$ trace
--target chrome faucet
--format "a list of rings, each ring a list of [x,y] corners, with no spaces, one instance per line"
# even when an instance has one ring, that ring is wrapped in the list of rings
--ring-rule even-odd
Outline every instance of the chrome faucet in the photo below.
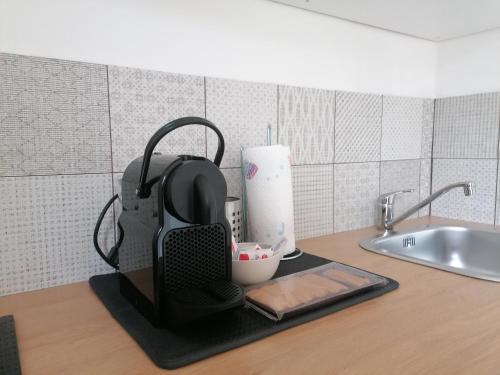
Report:
[[[474,184],[471,182],[458,182],[446,186],[430,195],[430,196],[409,209],[398,217],[394,219],[394,203],[396,195],[414,192],[413,189],[404,190],[383,194],[379,197],[377,201],[382,210],[381,221],[381,225],[384,230],[384,235],[388,235],[392,232],[395,225],[407,218],[422,208],[429,204],[434,200],[452,189],[462,187],[464,191],[464,196],[471,196],[474,192]]]

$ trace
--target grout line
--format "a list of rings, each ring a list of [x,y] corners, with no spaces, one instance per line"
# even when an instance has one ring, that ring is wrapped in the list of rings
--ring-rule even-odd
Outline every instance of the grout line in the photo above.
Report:
[[[336,151],[336,144],[337,134],[336,130],[337,126],[337,95],[338,91],[336,89],[334,92],[334,117],[333,119],[334,123],[334,127],[333,146],[333,160],[335,163]]]
[[[222,170],[238,170],[242,168],[240,167],[222,167],[218,169]]]
[[[378,195],[382,194],[381,193],[381,189],[382,169],[382,147],[383,125],[384,105],[384,95],[381,95],[381,106],[380,127],[380,131],[379,152],[379,188]]]
[[[421,130],[421,134],[420,161],[419,171],[418,192],[418,200],[416,201],[420,202],[421,198],[421,193],[422,171],[422,166],[423,152],[422,152],[424,145],[425,141],[424,137],[425,119],[425,103],[426,99],[422,99],[422,115]],[[423,209],[419,209],[417,213],[417,217],[420,217],[420,212]],[[427,206],[426,208],[429,213],[429,209]]]
[[[276,112],[277,110],[277,116],[276,121],[277,119],[276,128],[276,144],[279,144],[279,134],[280,130],[279,113],[279,104],[280,94],[279,85],[276,85],[277,97],[277,107]],[[272,133],[271,135],[271,145],[272,143]],[[291,149],[290,150],[291,152]]]
[[[414,159],[406,159],[384,160],[378,160],[356,161],[337,162],[329,163],[312,163],[296,164],[292,164],[292,166],[313,166],[326,165],[330,165],[335,164],[333,165],[354,164],[374,163],[385,162],[395,162],[414,161],[418,161],[422,159],[430,159],[428,158],[416,158]]]
[[[422,164],[423,160],[421,157],[419,165],[419,171],[418,188],[418,193],[417,202],[420,202],[421,198],[420,197],[421,181],[422,177]],[[417,217],[420,217],[420,212],[422,209],[422,208],[418,210],[416,214],[417,214]]]
[[[332,224],[331,233],[335,233],[335,163],[333,163],[332,164],[332,196],[333,194],[332,201]],[[337,138],[336,138],[337,116],[337,96],[338,92],[336,89],[334,92],[334,126],[333,149],[333,161],[335,162],[336,152],[335,142]]]
[[[432,125],[432,138],[431,142],[430,173],[429,190],[428,195],[432,194],[433,190],[433,180],[434,158],[434,145],[435,139],[436,125],[435,127],[436,121],[436,110],[437,100],[433,98],[433,104]],[[428,209],[428,216],[432,216],[432,202],[430,202]]]
[[[332,224],[331,233],[334,233],[335,223],[335,170],[334,165],[333,163],[331,167],[332,169],[332,196],[333,194],[332,201]]]
[[[498,158],[494,157],[489,157],[491,158],[483,157],[442,157],[432,157],[432,159],[447,160],[495,160]]]
[[[356,161],[339,162],[331,163],[292,164],[292,167],[313,166],[345,165],[352,164],[367,164],[372,163],[393,162],[416,161],[425,160],[429,159],[432,163],[433,160],[497,160],[494,158],[419,158],[415,159],[408,159],[386,160],[378,160]],[[91,175],[114,174],[121,174],[125,171],[108,171],[106,172],[86,172],[64,173],[41,174],[19,175],[4,175],[0,176],[0,178],[19,178],[40,177],[63,176],[72,176]],[[219,169],[240,169],[240,166],[226,166]]]
[[[497,154],[497,160],[496,167],[497,165],[496,173],[495,188],[495,192],[494,213],[493,222],[494,228],[497,224],[496,222],[497,214],[497,210],[498,190],[498,183],[499,163],[500,153],[499,149],[500,143],[500,119],[497,128],[497,140],[496,144]]]
[[[110,145],[111,167],[111,179],[112,195],[115,195],[114,177],[113,152],[112,140],[111,117],[111,105],[110,98],[109,75],[109,67],[110,66],[106,65],[106,78],[107,90],[108,110],[109,132]],[[114,244],[116,245],[117,241],[116,224],[116,218],[115,205],[113,202],[112,208],[113,222],[113,226]]]
[[[433,99],[432,104],[433,109],[432,114],[432,131],[431,154],[431,165],[429,187],[429,195],[433,193],[432,192],[434,180],[433,175],[434,177],[434,142],[436,138],[436,113],[437,99]],[[429,205],[429,215],[427,216],[432,216],[432,202],[430,202]]]
[[[499,130],[500,124],[500,119],[497,128],[497,140],[496,145],[497,157],[496,170],[495,191],[494,211],[493,224],[495,228],[497,224],[496,220],[497,216],[497,207],[498,193],[499,163],[499,157],[500,159],[499,148],[500,144],[499,142],[500,134]]]
[[[338,163],[305,163],[303,164],[291,164],[292,167],[312,166],[324,166],[336,164]]]
[[[379,153],[379,160],[382,161],[382,154],[383,128],[384,107],[384,101],[385,95],[381,95],[381,106],[380,125],[380,134]]]
[[[109,171],[107,172],[93,172],[71,173],[61,173],[45,174],[41,174],[19,175],[10,175],[0,176],[0,178],[20,178],[41,177],[45,177],[66,176],[75,176],[96,175],[105,175],[117,173],[119,172],[116,172]]]
[[[422,151],[424,147],[424,137],[425,119],[425,100],[427,99],[423,99],[422,102],[422,113],[421,132],[421,139],[420,156],[421,160],[424,156]]]
[[[206,76],[203,76],[204,84],[204,116],[206,120],[207,118],[207,81]],[[205,157],[208,158],[208,131],[207,127],[204,127],[205,137]]]

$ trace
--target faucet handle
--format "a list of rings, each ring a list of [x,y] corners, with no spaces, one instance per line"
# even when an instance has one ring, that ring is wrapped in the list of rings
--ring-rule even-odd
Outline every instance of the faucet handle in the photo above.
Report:
[[[387,205],[392,205],[394,202],[395,197],[400,194],[408,193],[412,193],[416,190],[412,189],[405,189],[403,190],[395,191],[388,193],[383,194],[379,196],[378,200],[380,204]]]

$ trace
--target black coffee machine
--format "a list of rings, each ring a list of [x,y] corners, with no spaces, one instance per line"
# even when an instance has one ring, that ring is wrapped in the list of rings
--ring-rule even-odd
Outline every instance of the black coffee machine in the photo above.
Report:
[[[209,120],[196,117],[185,117],[173,121],[160,128],[148,142],[143,156],[132,161],[124,172],[122,182],[122,213],[119,218],[120,238],[116,247],[106,257],[100,250],[97,243],[96,231],[94,238],[97,251],[116,266],[119,258],[120,285],[121,293],[145,316],[156,326],[176,326],[244,304],[243,288],[231,282],[231,233],[229,224],[225,216],[226,182],[219,168],[224,150],[224,141],[221,133]],[[203,157],[184,155],[163,155],[152,152],[159,141],[173,130],[186,125],[203,125],[213,130],[218,135],[218,148],[213,162]]]

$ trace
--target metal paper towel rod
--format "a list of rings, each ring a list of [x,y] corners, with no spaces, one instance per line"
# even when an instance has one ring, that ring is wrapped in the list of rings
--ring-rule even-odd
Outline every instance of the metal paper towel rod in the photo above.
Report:
[[[243,163],[243,148],[240,144],[240,153],[241,185],[241,190],[242,212],[243,226],[241,236],[243,241],[247,241],[247,205],[246,192],[244,172]]]

